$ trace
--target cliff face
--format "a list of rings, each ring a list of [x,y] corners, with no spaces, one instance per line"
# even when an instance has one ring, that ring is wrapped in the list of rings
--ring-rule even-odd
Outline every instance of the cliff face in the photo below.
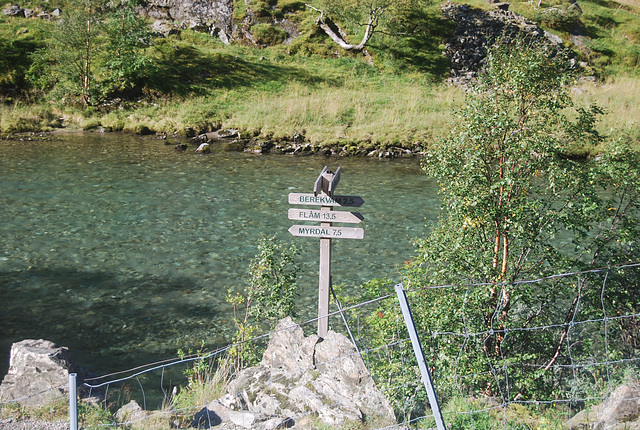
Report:
[[[143,7],[144,13],[148,16],[168,23],[170,26],[178,28],[188,28],[210,33],[213,36],[217,36],[225,43],[230,43],[233,31],[233,0],[147,0]]]

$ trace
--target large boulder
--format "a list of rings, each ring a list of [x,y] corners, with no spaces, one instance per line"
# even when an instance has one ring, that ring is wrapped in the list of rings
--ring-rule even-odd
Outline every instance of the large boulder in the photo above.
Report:
[[[259,366],[243,370],[228,386],[226,395],[201,411],[199,423],[220,423],[241,421],[246,428],[271,428],[301,425],[312,416],[324,425],[334,427],[349,423],[374,422],[380,426],[395,423],[394,411],[385,397],[377,388],[362,359],[351,342],[341,334],[331,331],[322,339],[315,334],[305,337],[302,329],[289,318],[284,318],[276,327]]]
[[[164,21],[167,26],[180,29],[189,28],[194,30],[207,32],[218,37],[225,43],[229,43],[233,29],[233,0],[147,0],[145,4],[143,12],[153,18]]]
[[[24,340],[12,345],[10,355],[10,367],[0,386],[0,401],[8,401],[15,400],[23,406],[36,407],[50,404],[52,400],[67,398],[68,394],[69,373],[73,371],[73,367],[68,349],[57,345],[52,342],[40,339],[41,340]]]
[[[599,405],[592,408],[588,408],[580,412],[568,421],[566,427],[571,430],[640,430],[640,382],[630,386],[624,385],[617,387],[605,401]]]

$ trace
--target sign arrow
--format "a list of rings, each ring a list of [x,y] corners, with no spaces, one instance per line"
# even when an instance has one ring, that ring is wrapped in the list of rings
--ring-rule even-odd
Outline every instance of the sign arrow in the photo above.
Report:
[[[290,193],[288,199],[288,203],[293,204],[325,206],[356,207],[363,205],[364,201],[360,196],[341,196],[335,195],[332,197],[325,195],[320,195],[316,196],[310,193]]]
[[[346,227],[313,226],[305,225],[293,225],[288,230],[293,236],[310,237],[340,239],[364,239],[364,229],[360,228]]]
[[[293,220],[328,222],[353,223],[360,223],[364,218],[359,212],[336,211],[318,210],[302,208],[290,208],[288,211],[288,219]]]

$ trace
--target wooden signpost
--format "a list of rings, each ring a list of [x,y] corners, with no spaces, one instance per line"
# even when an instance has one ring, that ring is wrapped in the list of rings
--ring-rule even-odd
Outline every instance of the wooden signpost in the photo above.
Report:
[[[331,275],[331,239],[364,239],[364,232],[363,228],[331,226],[333,222],[344,223],[360,223],[364,218],[359,212],[333,211],[334,207],[360,207],[364,202],[360,196],[345,196],[333,195],[342,174],[339,166],[334,174],[325,166],[315,182],[313,192],[309,194],[301,193],[290,193],[288,198],[289,204],[320,206],[320,210],[301,208],[291,208],[288,212],[288,218],[292,220],[320,222],[320,225],[294,225],[287,230],[295,236],[320,238],[319,289],[318,316],[318,336],[324,338],[328,331],[328,322]]]

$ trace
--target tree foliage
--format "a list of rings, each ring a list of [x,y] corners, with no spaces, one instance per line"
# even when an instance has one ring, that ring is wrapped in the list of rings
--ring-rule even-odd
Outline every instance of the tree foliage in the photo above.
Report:
[[[293,246],[286,246],[272,238],[262,237],[258,246],[258,253],[250,265],[250,278],[247,299],[251,305],[250,314],[262,321],[269,321],[272,328],[276,325],[278,320],[288,316],[296,317],[295,302],[298,292],[296,286],[296,279],[300,269],[299,265],[295,263],[295,256],[298,250]]]
[[[149,33],[143,20],[136,15],[134,0],[123,0],[111,2],[105,2],[98,0],[78,0],[70,3],[60,21],[53,24],[46,48],[37,51],[34,55],[29,77],[35,87],[47,92],[53,99],[71,103],[78,103],[85,106],[97,103],[105,98],[134,88],[140,84],[149,63],[144,51]]]
[[[562,53],[518,38],[501,41],[489,51],[485,68],[470,93],[449,138],[430,147],[423,161],[424,171],[437,182],[442,198],[442,212],[428,237],[417,240],[418,256],[405,267],[405,287],[419,289],[411,295],[414,317],[421,333],[467,333],[467,336],[426,336],[427,351],[439,379],[443,394],[523,396],[556,395],[571,384],[571,370],[559,371],[557,364],[569,364],[576,359],[594,361],[594,351],[608,351],[607,361],[638,343],[632,328],[615,327],[628,335],[628,345],[609,339],[605,349],[605,335],[595,326],[586,326],[568,342],[567,333],[574,319],[606,318],[606,312],[637,311],[638,278],[618,269],[605,273],[527,283],[517,282],[573,271],[587,270],[639,259],[640,155],[628,148],[624,139],[610,139],[599,134],[595,127],[601,111],[597,107],[575,108],[569,90],[574,74],[571,61]],[[388,307],[377,309],[379,328],[386,318],[398,319]],[[396,332],[381,329],[377,332],[383,344],[392,343]],[[577,160],[570,154],[581,148],[586,154],[596,148],[600,155]],[[394,372],[392,359],[377,372]],[[527,330],[553,324],[559,325],[553,330]],[[390,351],[398,360],[403,351]],[[594,372],[593,379],[607,378]],[[424,288],[445,284],[447,288]]]
[[[287,316],[296,317],[295,300],[298,295],[296,280],[301,266],[294,260],[298,250],[293,245],[288,246],[275,240],[275,237],[268,237],[262,236],[258,245],[258,252],[250,264],[248,285],[244,293],[229,291],[226,300],[234,307],[234,321],[237,331],[234,339],[236,344],[231,354],[234,359],[236,368],[242,368],[246,365],[256,363],[259,359],[259,349],[254,345],[245,345],[246,341],[250,340],[259,328],[274,329],[278,320]]]
[[[104,48],[100,53],[102,64],[101,72],[106,77],[103,84],[104,93],[121,93],[134,90],[142,86],[151,63],[150,58],[144,54],[145,46],[150,45],[150,32],[145,22],[138,15],[135,9],[136,4],[131,0],[114,0],[107,4],[107,17],[105,21],[104,31],[105,43]]]
[[[546,324],[562,317],[569,322],[576,316],[578,299],[583,301],[582,308],[589,312],[588,277],[573,285],[558,283],[550,286],[553,296],[539,286],[514,286],[515,282],[575,270],[584,270],[636,259],[638,254],[639,157],[622,142],[607,141],[595,129],[597,116],[602,113],[597,107],[574,109],[575,120],[568,117],[572,103],[568,93],[573,76],[570,61],[562,54],[518,38],[510,41],[504,40],[490,51],[485,69],[469,97],[458,124],[449,139],[434,146],[424,159],[424,170],[438,182],[443,201],[443,212],[429,237],[419,241],[419,253],[411,279],[412,284],[449,284],[460,286],[435,298],[438,308],[430,308],[429,326],[486,332],[479,345],[477,360],[488,366],[491,360],[506,359],[528,360],[546,370],[562,358],[566,329],[556,336],[512,335],[508,344],[504,343],[507,328]],[[582,160],[572,160],[569,150],[594,148],[597,144],[603,155]],[[491,377],[475,386],[487,393],[494,393],[500,388]],[[462,309],[474,309],[473,318],[461,313]],[[467,288],[472,284],[483,284],[481,288]],[[601,308],[594,301],[592,310]],[[469,362],[470,369],[480,364]]]
[[[411,24],[408,20],[416,10],[420,10],[423,0],[320,0],[318,8],[310,6],[319,13],[317,23],[333,41],[346,50],[357,52],[362,51],[376,32],[397,33],[408,31]],[[361,36],[360,42],[356,43],[346,40]],[[352,30],[356,35],[351,37],[347,36],[347,29]]]

